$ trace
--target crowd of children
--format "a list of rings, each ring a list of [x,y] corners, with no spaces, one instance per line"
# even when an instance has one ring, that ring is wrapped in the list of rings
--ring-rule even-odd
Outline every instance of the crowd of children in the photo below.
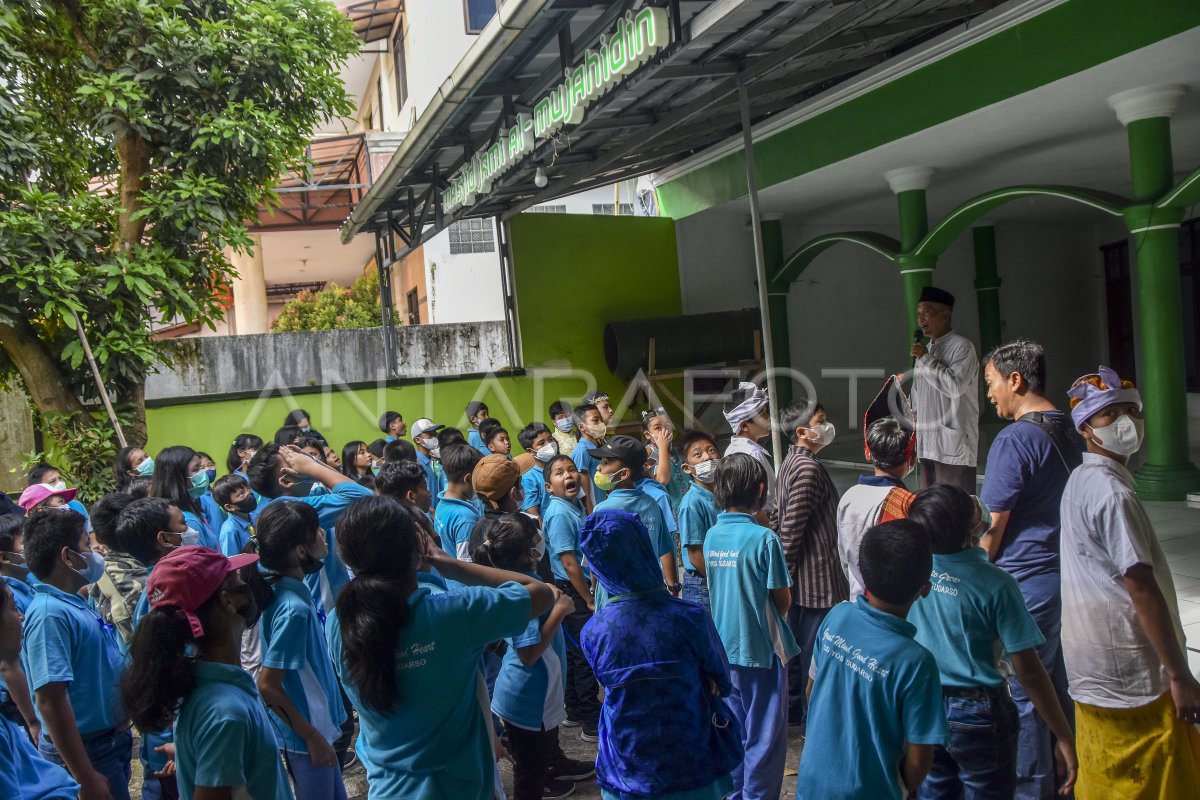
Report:
[[[183,445],[124,448],[115,459],[115,491],[84,506],[52,465],[33,469],[16,513],[0,517],[0,797],[128,799],[134,757],[141,762],[141,798],[345,800],[344,768],[361,759],[373,798],[488,799],[505,796],[497,761],[510,757],[516,800],[563,798],[591,779],[607,800],[776,800],[790,767],[795,768],[798,798],[1012,798],[1018,789],[1017,753],[1026,743],[1017,700],[1035,709],[1059,769],[1054,791],[1084,797],[1195,798],[1200,782],[1200,686],[1188,669],[1171,575],[1125,465],[1141,444],[1141,397],[1109,369],[1072,386],[1070,420],[1081,452],[1062,456],[1061,507],[1061,654],[1070,686],[1060,686],[1044,655],[1048,637],[1014,572],[996,558],[1013,503],[996,512],[960,487],[937,484],[914,494],[903,483],[915,463],[913,429],[892,400],[867,409],[863,446],[875,472],[840,496],[818,455],[836,436],[821,406],[800,400],[771,410],[764,390],[742,383],[724,408],[731,438],[722,458],[716,436],[699,430],[676,433],[663,408],[642,413],[640,436],[623,435],[608,396],[595,391],[575,407],[555,401],[544,421],[505,428],[478,399],[466,406],[467,434],[424,417],[408,425],[397,411],[381,416],[377,441],[352,440],[336,453],[302,410],[292,411],[270,442],[248,432],[232,439],[222,476],[210,456]],[[987,372],[1017,387],[1037,383],[1044,358],[1012,369],[999,350]],[[568,758],[559,739],[571,730],[598,749],[595,763]],[[789,444],[777,473],[761,441],[778,424]],[[787,764],[789,725],[805,736],[799,764]],[[998,411],[1018,401],[993,386]]]

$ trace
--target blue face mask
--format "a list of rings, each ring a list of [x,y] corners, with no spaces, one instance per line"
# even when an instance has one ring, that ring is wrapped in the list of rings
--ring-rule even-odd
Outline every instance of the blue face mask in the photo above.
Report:
[[[217,474],[217,470],[214,468],[205,470],[208,480],[210,484],[216,479]]]
[[[289,490],[290,496],[297,497],[301,497],[309,495],[311,490],[316,483],[314,479],[306,477],[294,476],[294,482]]]
[[[154,470],[154,459],[148,456],[136,467],[136,472],[141,476],[148,477],[152,475]]]
[[[189,493],[192,497],[197,498],[201,497],[208,491],[209,485],[209,479],[207,471],[199,471],[192,475],[190,479]]]

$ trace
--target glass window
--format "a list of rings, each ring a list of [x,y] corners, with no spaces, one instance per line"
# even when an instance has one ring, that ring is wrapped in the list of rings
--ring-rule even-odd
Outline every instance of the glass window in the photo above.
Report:
[[[401,111],[407,97],[407,82],[404,45],[404,35],[402,25],[397,31],[393,41],[394,63],[394,77],[396,84],[397,110]]]
[[[481,32],[497,11],[503,0],[464,0],[464,7],[466,32],[470,34],[477,34]]]
[[[592,213],[596,215],[616,215],[616,206],[612,203],[607,203],[603,204],[592,204]],[[625,216],[634,216],[634,207],[632,203],[620,203],[620,215]]]
[[[567,208],[565,204],[547,204],[531,207],[525,211],[532,213],[557,214],[567,214]]]
[[[495,251],[493,231],[491,220],[484,218],[474,218],[462,220],[451,225],[449,229],[450,254],[488,253]]]

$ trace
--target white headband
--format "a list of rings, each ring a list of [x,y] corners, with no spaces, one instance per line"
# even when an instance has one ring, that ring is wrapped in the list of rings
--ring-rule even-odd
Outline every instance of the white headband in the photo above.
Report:
[[[768,394],[766,390],[758,387],[754,383],[743,382],[738,385],[739,390],[752,391],[752,394],[732,410],[724,412],[724,417],[736,435],[742,423],[754,418],[768,402]]]

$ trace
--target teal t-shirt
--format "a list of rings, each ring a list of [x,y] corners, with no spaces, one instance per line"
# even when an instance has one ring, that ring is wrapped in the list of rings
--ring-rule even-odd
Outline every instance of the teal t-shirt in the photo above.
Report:
[[[32,586],[24,581],[14,577],[4,576],[3,580],[9,587],[13,595],[16,608],[23,616],[34,596],[34,590]],[[7,688],[2,676],[0,676],[0,702],[6,701],[8,697]]]
[[[238,666],[200,661],[195,664],[196,687],[181,708],[176,725],[176,778],[182,800],[191,800],[197,786],[243,788],[244,792],[234,792],[234,797],[245,796],[260,800],[291,800],[293,794],[278,751],[278,746],[265,706],[252,677]]]
[[[525,666],[520,659],[518,648],[536,645],[542,641],[541,628],[551,611],[547,610],[541,617],[529,621],[524,631],[507,639],[509,645],[493,690],[491,710],[508,723],[530,731],[553,730],[566,719],[564,700],[566,679],[566,658],[565,639],[560,625],[555,629],[551,644],[533,665]]]
[[[843,602],[833,608],[818,629],[811,672],[814,681],[808,712],[808,729],[822,734],[806,739],[797,776],[796,800],[851,800],[859,797],[898,800],[903,796],[897,767],[906,743],[941,746],[947,739],[947,724],[937,666],[932,654],[914,640],[915,626],[903,619],[871,607],[863,596],[854,603]]]
[[[200,545],[216,551],[220,550],[218,538],[213,529],[204,518],[190,511],[183,511],[182,514],[184,521],[188,526],[199,533]]]
[[[547,494],[546,507],[542,509],[542,520],[543,532],[550,557],[551,571],[555,579],[567,581],[569,577],[561,561],[562,553],[573,553],[580,564],[584,578],[590,582],[590,572],[583,563],[583,556],[579,544],[580,532],[586,516],[580,503]]]
[[[281,577],[274,586],[275,600],[262,612],[261,629],[262,667],[286,671],[282,686],[304,718],[326,737],[330,744],[334,741],[345,718],[344,708],[326,644],[323,623],[309,589],[303,582],[290,577]],[[307,753],[307,744],[273,708],[271,717],[281,748],[290,752]]]
[[[1016,579],[1003,569],[990,563],[984,549],[973,547],[951,554],[934,554],[930,593],[913,604],[908,619],[916,628],[916,641],[929,650],[937,661],[942,685],[954,687],[999,687],[1006,682],[998,668],[996,644],[1000,643],[1007,654],[1042,645],[1044,637],[1026,606]]]
[[[483,512],[474,502],[448,497],[444,493],[439,496],[437,506],[434,513],[435,529],[439,536],[441,545],[444,551],[460,560],[466,561],[470,560],[468,549],[470,536],[475,524],[482,518]]]
[[[220,551],[227,556],[234,556],[240,554],[253,535],[253,520],[257,518],[257,510],[250,514],[249,520],[243,518],[237,514],[229,514],[222,525],[219,536]]]
[[[686,570],[695,574],[686,552],[687,546],[702,547],[708,530],[716,523],[719,512],[713,493],[697,482],[693,482],[691,487],[684,496],[679,506],[678,520],[681,545],[683,549],[683,562]]]
[[[595,477],[596,469],[601,461],[591,453],[598,446],[585,439],[581,438],[577,444],[571,456],[579,471],[587,474],[592,486],[594,502],[598,504],[607,498],[609,494],[595,486]]]
[[[781,662],[785,664],[800,650],[784,617],[778,612],[770,590],[790,587],[790,578],[779,538],[772,530],[759,525],[750,514],[723,512],[718,515],[717,522],[708,532],[704,542],[704,557],[713,619],[730,664],[747,667],[770,668]]]
[[[528,591],[518,583],[507,583],[497,588],[466,587],[434,595],[428,587],[420,587],[409,596],[410,620],[400,634],[396,649],[397,701],[388,713],[367,706],[341,660],[342,644],[340,623],[336,612],[327,619],[328,645],[335,669],[359,715],[360,734],[355,748],[365,767],[372,798],[454,798],[458,800],[491,800],[494,770],[486,716],[477,689],[482,679],[479,663],[488,643],[523,633],[529,621],[531,605]]]
[[[38,583],[25,615],[21,658],[31,693],[50,683],[65,682],[79,732],[84,736],[114,728],[126,719],[120,707],[119,685],[126,666],[115,627],[107,624],[76,594],[68,594],[46,583]],[[45,727],[40,707],[36,707],[37,715]]]
[[[654,478],[644,477],[635,482],[636,488],[640,489],[658,503],[668,531],[673,534],[678,531],[678,526],[668,493],[666,488]]]
[[[540,463],[536,463],[533,467],[521,477],[521,483],[524,494],[524,499],[521,504],[520,511],[527,511],[534,507],[538,507],[540,515],[544,516],[547,493],[545,489],[544,468]]]

